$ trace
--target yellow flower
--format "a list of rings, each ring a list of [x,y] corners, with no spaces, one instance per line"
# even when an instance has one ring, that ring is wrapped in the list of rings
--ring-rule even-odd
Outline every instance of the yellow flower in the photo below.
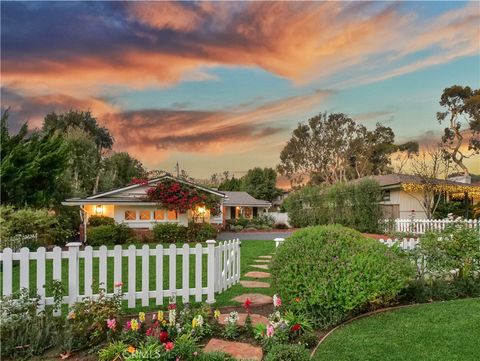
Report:
[[[133,331],[137,331],[139,328],[139,324],[137,320],[136,319],[132,319],[131,322],[131,330]]]
[[[129,346],[127,350],[129,353],[134,353],[136,351],[135,347],[131,346]]]
[[[162,321],[164,320],[164,315],[163,311],[159,310],[161,311],[158,311],[157,316],[157,320],[161,322]]]
[[[162,326],[163,324],[165,326],[167,323],[168,322],[164,319],[162,322]]]
[[[196,327],[198,324],[198,322],[196,318],[193,318],[192,321],[192,328],[196,328]]]
[[[143,322],[141,323],[145,322],[145,313],[143,312],[139,312],[139,318],[140,322]]]
[[[75,312],[71,311],[70,311],[67,316],[67,319],[75,319],[76,317],[76,316]]]
[[[220,312],[217,308],[214,312],[214,318],[217,319],[220,317]]]

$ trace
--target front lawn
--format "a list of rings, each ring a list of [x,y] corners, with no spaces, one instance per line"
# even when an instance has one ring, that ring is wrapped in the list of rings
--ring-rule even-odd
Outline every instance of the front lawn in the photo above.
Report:
[[[333,332],[319,347],[313,360],[320,361],[365,361],[378,360],[387,361],[391,360],[406,361],[459,361],[478,360],[480,353],[480,298],[475,298],[415,306],[384,313],[358,320],[344,326]]]

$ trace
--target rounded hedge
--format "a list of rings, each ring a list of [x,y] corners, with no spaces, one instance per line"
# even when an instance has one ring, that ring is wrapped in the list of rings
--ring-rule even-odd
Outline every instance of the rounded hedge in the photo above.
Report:
[[[291,344],[277,344],[272,347],[263,361],[293,361],[291,360],[300,361],[309,361],[310,357],[308,351],[302,346]]]
[[[272,261],[271,269],[273,289],[283,298],[284,304],[295,312],[303,312],[315,321],[318,327],[323,328],[339,323],[356,313],[391,303],[414,275],[414,267],[402,251],[394,248],[390,249],[376,240],[367,238],[357,231],[338,225],[330,225],[305,228],[296,232],[279,247]]]
[[[124,224],[115,224],[113,225],[103,225],[92,227],[87,228],[87,244],[93,246],[97,246],[113,244],[123,244],[130,240],[133,235],[133,230]]]

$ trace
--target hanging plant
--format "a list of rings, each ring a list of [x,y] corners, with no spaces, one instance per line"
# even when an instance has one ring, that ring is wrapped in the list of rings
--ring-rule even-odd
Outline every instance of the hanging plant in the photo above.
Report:
[[[209,210],[211,215],[215,216],[220,213],[220,201],[219,197],[199,190],[195,188],[173,180],[167,180],[169,181],[162,182],[148,189],[147,192],[146,200],[152,202],[157,202],[169,210],[175,210],[181,213],[184,213],[190,210],[195,212],[198,208],[203,207]]]

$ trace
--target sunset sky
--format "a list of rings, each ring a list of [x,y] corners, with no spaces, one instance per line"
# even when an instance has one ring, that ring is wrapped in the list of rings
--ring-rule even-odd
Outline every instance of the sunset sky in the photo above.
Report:
[[[413,140],[430,143],[439,139],[442,129],[434,116],[439,109],[438,100],[444,88],[456,84],[478,88],[480,79],[479,48],[480,2],[316,2],[312,3],[264,2],[181,3],[115,2],[1,2],[1,84],[2,108],[11,107],[11,128],[16,131],[20,123],[28,120],[32,127],[39,127],[46,112],[72,109],[91,110],[100,123],[108,127],[115,137],[115,151],[127,151],[149,167],[172,171],[176,161],[194,177],[206,177],[213,173],[228,170],[239,175],[253,166],[275,166],[279,161],[279,153],[297,124],[320,112],[343,112],[369,127],[380,121],[394,129],[398,142]],[[472,173],[480,173],[480,162],[478,158],[469,163]]]

